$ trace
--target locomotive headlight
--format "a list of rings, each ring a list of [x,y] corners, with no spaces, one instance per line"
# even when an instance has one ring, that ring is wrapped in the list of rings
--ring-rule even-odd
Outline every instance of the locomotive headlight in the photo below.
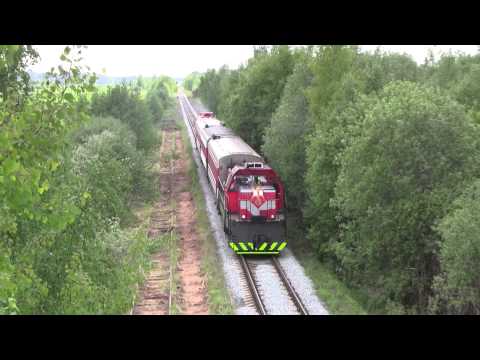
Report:
[[[271,218],[274,219],[275,217],[274,213],[273,215],[272,213]]]
[[[243,219],[247,218],[246,217],[246,215],[242,214],[241,217]]]

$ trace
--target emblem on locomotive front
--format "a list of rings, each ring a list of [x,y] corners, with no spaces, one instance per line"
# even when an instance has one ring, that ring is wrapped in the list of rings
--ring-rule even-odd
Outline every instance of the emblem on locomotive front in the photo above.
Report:
[[[254,189],[253,192],[253,194],[251,198],[252,203],[258,208],[260,208],[263,203],[265,202],[265,198],[263,195],[263,191],[258,189]]]

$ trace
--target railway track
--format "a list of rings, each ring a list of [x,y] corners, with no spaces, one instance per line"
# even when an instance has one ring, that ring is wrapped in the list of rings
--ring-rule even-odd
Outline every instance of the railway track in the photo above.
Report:
[[[257,257],[254,259],[244,256],[238,256],[238,261],[243,273],[242,286],[247,292],[245,303],[250,308],[254,308],[259,315],[265,315],[279,313],[285,313],[303,315],[308,315],[309,313],[297,292],[291,283],[277,258],[273,256],[269,257]],[[189,127],[192,127],[196,117],[196,113],[193,107],[187,99],[180,95],[179,99],[181,111]],[[282,303],[282,310],[272,303],[272,297],[281,300],[276,303]],[[268,278],[264,278],[267,274]]]
[[[149,238],[167,235],[169,236],[169,249],[173,240],[176,224],[176,218],[174,209],[172,206],[172,198],[175,181],[175,161],[167,155],[173,151],[178,133],[175,124],[166,124],[162,130],[162,138],[161,147],[159,152],[160,162],[160,168],[158,172],[160,179],[159,185],[160,197],[159,201],[155,205],[153,211],[150,217],[149,229],[147,234]],[[130,314],[137,315],[145,314],[149,315],[158,314],[171,314],[173,289],[172,289],[174,270],[171,261],[171,254],[161,253],[156,253],[152,259],[152,269],[141,289],[139,298],[133,306]]]
[[[281,287],[288,296],[288,300],[293,305],[296,310],[296,314],[301,315],[308,315],[309,313],[285,273],[281,265],[276,257],[271,257],[259,259],[257,258],[253,261],[244,256],[240,256],[239,259],[242,269],[244,273],[246,282],[252,297],[253,303],[259,315],[267,315],[271,313],[275,313],[275,309],[270,309],[263,297],[265,293],[265,285],[257,278],[259,277],[257,271],[261,271],[265,273],[275,274],[281,284]],[[261,270],[256,269],[261,265]]]

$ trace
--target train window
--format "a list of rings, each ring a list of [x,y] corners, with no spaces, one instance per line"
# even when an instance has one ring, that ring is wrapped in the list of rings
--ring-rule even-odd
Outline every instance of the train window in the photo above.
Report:
[[[255,185],[263,185],[267,184],[267,180],[265,176],[256,176],[255,175],[254,180]]]
[[[251,182],[250,181],[249,177],[243,176],[238,176],[240,177],[236,177],[236,183],[239,185],[247,185]]]

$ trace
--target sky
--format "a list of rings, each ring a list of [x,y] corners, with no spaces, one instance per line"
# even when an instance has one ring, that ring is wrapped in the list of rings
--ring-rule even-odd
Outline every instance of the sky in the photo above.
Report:
[[[88,65],[98,74],[102,74],[104,68],[106,76],[143,76],[166,75],[176,78],[182,78],[195,71],[203,72],[211,68],[217,69],[226,64],[231,69],[236,68],[253,56],[253,45],[91,45],[84,52],[84,64]],[[478,45],[381,45],[382,50],[410,54],[419,63],[423,63],[429,48],[438,56],[441,52],[460,51],[470,54],[478,53]],[[32,71],[40,73],[46,72],[52,67],[60,64],[59,56],[66,45],[40,45],[35,47],[39,52],[41,59],[38,64],[31,67]],[[373,51],[380,45],[360,45],[362,51]]]

